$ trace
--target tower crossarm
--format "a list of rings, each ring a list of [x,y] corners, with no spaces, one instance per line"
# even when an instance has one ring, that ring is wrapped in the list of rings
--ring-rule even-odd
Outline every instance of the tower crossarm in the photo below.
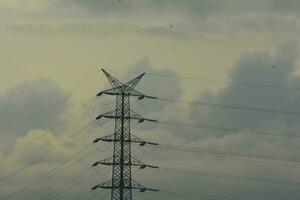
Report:
[[[124,94],[123,95],[138,97],[139,100],[141,100],[145,98],[152,99],[157,99],[157,97],[153,96],[146,95],[134,89],[122,91],[122,87],[115,87],[117,88],[113,88],[105,90],[102,91],[97,94],[98,97],[102,96],[103,94],[108,95],[115,96]]]
[[[109,180],[111,181],[107,181],[103,183],[96,185],[90,189],[93,191],[96,190],[100,188],[105,189],[111,189],[112,188],[111,183],[113,181]]]
[[[144,121],[153,122],[157,122],[157,120],[150,119],[146,118],[131,110],[130,111],[130,115],[126,116],[120,116],[115,114],[120,112],[112,111],[106,113],[102,114],[101,114],[96,117],[96,120],[100,120],[102,118],[116,119],[118,118],[129,119],[138,120],[139,123],[143,123]]]
[[[150,142],[142,139],[134,135],[131,135],[131,142],[134,143],[139,143],[140,146],[145,146],[146,144],[151,145],[160,145],[158,143]]]
[[[159,168],[157,166],[149,165],[145,163],[144,163],[137,159],[133,157],[132,157],[130,162],[126,163],[122,163],[125,165],[129,165],[139,167],[140,169],[144,169],[148,167],[149,168],[157,168],[155,169]],[[101,164],[104,165],[120,165],[120,163],[117,163],[112,160],[114,160],[113,157],[110,157],[105,159],[94,163],[92,166],[95,167]]]
[[[132,180],[132,183],[130,187],[125,187],[123,188],[130,189],[139,190],[141,192],[150,191],[154,192],[158,192],[159,190],[151,188],[148,188],[140,184],[135,181]],[[99,189],[111,189],[123,187],[118,185],[114,186],[111,185],[111,181],[108,181],[94,186],[91,190],[93,191]]]
[[[138,97],[139,100],[141,100],[145,98],[152,99],[157,99],[157,97],[153,96],[146,95],[134,89],[133,88],[130,92],[130,96]]]
[[[159,145],[158,143],[150,142],[143,140],[136,136],[132,135],[131,134],[131,139],[129,140],[124,140],[124,142],[138,143],[140,146],[144,146],[148,144],[149,145]],[[119,142],[120,140],[114,138],[114,134],[112,134],[110,135],[98,138],[93,141],[93,143],[98,143],[99,141],[112,142]]]
[[[132,189],[139,190],[141,191],[139,192],[151,191],[156,192],[160,191],[158,189],[148,188],[140,184],[133,180],[132,181]]]
[[[115,87],[117,88],[113,88],[105,90],[102,91],[97,94],[98,97],[104,95],[102,94],[110,95],[114,95],[112,96],[116,95],[120,95],[121,93],[121,87]]]
[[[142,74],[124,84],[120,82],[120,81],[110,74],[103,69],[102,70],[103,72],[109,81],[112,87],[112,88],[105,90],[102,91],[97,94],[97,96],[102,96],[103,94],[116,96],[119,95],[134,96],[139,98],[139,100],[146,98],[153,99],[157,99],[157,97],[146,95],[140,92],[135,89],[136,86],[145,74],[145,73]]]

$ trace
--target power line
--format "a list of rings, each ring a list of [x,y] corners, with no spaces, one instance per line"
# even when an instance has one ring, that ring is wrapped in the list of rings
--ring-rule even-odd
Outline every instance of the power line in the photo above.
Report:
[[[293,137],[297,138],[300,137],[300,135],[292,134],[282,134],[270,132],[267,132],[258,130],[254,130],[247,128],[231,128],[219,126],[214,126],[206,125],[194,124],[179,122],[165,121],[159,120],[161,121],[155,121],[159,123],[168,125],[173,126],[189,127],[203,129],[214,130],[228,132],[236,133],[241,131],[244,130],[248,130],[252,134],[263,136],[283,137]]]
[[[194,105],[206,106],[224,108],[228,109],[241,110],[245,110],[255,112],[260,112],[278,114],[289,115],[293,115],[300,116],[300,112],[289,111],[283,110],[276,110],[263,108],[259,108],[247,106],[241,106],[224,104],[216,103],[211,103],[196,101],[180,100],[168,98],[157,98],[157,100],[172,102],[183,103]]]
[[[73,177],[69,182],[65,182],[65,183],[61,189],[63,189],[62,190],[51,192],[47,194],[40,198],[40,200],[45,200],[45,199],[49,200],[54,198],[58,196],[64,192],[65,192],[75,187],[83,180],[81,179],[87,179],[87,177],[85,177],[84,178],[83,176],[90,172],[91,167],[89,167],[89,168],[85,170],[81,173]],[[80,181],[78,181],[79,183],[77,184],[72,183],[76,180],[76,178],[81,178]],[[95,174],[90,174],[88,177],[88,178],[93,175]]]
[[[84,104],[78,108],[72,111],[63,119],[54,124],[55,125],[50,128],[47,130],[54,131],[56,127],[57,128],[64,124],[64,123],[68,121],[78,114],[79,112],[80,111],[88,107],[92,101],[96,99],[94,96],[93,98],[91,98]],[[14,153],[20,152],[20,151],[29,146],[40,140],[46,136],[47,135],[40,135],[32,141],[27,143],[21,146],[14,150]],[[72,90],[77,89],[81,87],[86,83],[92,80],[90,78],[86,79],[73,87],[72,86]],[[40,110],[35,114],[36,116],[36,117],[44,111],[45,111],[46,108]],[[2,160],[1,159],[1,163],[5,161],[6,159]],[[75,91],[71,92],[74,93]],[[28,118],[27,120],[29,120]]]
[[[84,105],[80,107],[72,112],[66,117],[60,121],[58,122],[51,128],[48,130],[52,131],[56,128],[60,126],[64,123],[68,121],[74,117],[80,111],[87,107],[90,102],[96,98],[92,98]],[[43,134],[35,138],[31,141],[21,146],[16,149],[14,149],[12,156],[16,155],[16,153],[20,152],[20,151],[29,146],[41,140],[48,135],[45,134]],[[2,163],[7,159],[5,159],[0,162]]]
[[[300,90],[300,88],[298,87],[291,87],[280,85],[253,83],[241,81],[235,81],[225,80],[213,79],[201,77],[186,76],[172,75],[164,74],[149,72],[146,71],[145,73],[150,76],[155,78],[159,78],[178,79],[183,79],[193,81],[199,81],[216,83],[221,84],[230,84],[240,86],[252,87],[259,88],[265,88],[283,90]],[[125,74],[128,71],[124,70],[115,70],[111,69],[108,71],[121,72]]]
[[[220,150],[204,148],[190,148],[174,145],[168,145],[160,144],[156,146],[153,148],[158,148],[175,151],[179,151],[197,153],[204,153],[215,154],[225,156],[242,158],[253,159],[269,160],[276,161],[291,162],[296,163],[300,163],[300,159],[295,158],[291,158],[280,156],[273,155],[269,154],[241,153],[229,151]]]
[[[12,173],[1,178],[0,177],[0,182],[6,181],[7,180],[21,173],[26,170],[30,169],[31,168],[37,164],[47,159],[64,148],[66,146],[63,143],[62,144],[58,146],[58,147],[51,151],[47,152],[38,158],[33,164],[29,165],[27,165],[17,170]],[[71,138],[77,137],[80,136],[81,131],[85,129],[90,123],[89,123],[79,130],[72,134]],[[91,132],[97,128],[94,128],[90,133]]]
[[[265,178],[259,177],[253,177],[245,176],[233,175],[221,173],[200,171],[198,170],[174,169],[176,168],[161,168],[161,167],[158,169],[163,170],[168,173],[175,174],[184,174],[196,176],[204,176],[208,177],[221,178],[235,180],[244,181],[261,183],[270,184],[274,184],[288,186],[293,186],[298,187],[300,186],[300,182],[292,181],[284,181],[276,179]]]
[[[86,168],[79,173],[72,177],[70,180],[63,182],[62,187],[63,188],[64,188],[69,185],[78,178],[82,177],[83,176],[88,172],[90,171],[92,167],[87,167],[89,168]],[[60,192],[56,190],[53,191],[48,193],[41,197],[40,200],[43,200],[53,196],[54,195],[55,195]],[[88,153],[82,156],[78,161],[81,161],[86,159],[89,155],[90,154],[92,154],[96,152],[96,151],[95,149],[92,153]]]
[[[220,80],[204,78],[191,77],[185,76],[180,76],[166,75],[155,73],[147,73],[147,75],[149,75],[153,77],[158,77],[174,79],[184,79],[194,81],[201,81],[218,83],[223,84],[229,84],[243,86],[247,86],[259,88],[267,88],[283,90],[300,90],[300,88],[296,87],[290,87],[278,85],[266,84],[261,84],[253,83],[238,81],[232,81]]]
[[[59,165],[53,168],[49,171],[48,172],[46,176],[42,177],[39,181],[35,181],[30,184],[27,185],[8,195],[0,199],[2,200],[6,200],[11,198],[15,196],[20,193],[21,193],[31,188],[32,187],[42,183],[43,182],[44,182],[54,175],[58,173],[60,168],[61,168],[67,165],[66,164],[70,162],[84,151],[88,149],[90,146],[87,147],[77,152],[71,157]]]
[[[89,98],[88,102],[83,105],[79,108],[70,113],[67,117],[62,120],[59,121],[52,126],[49,130],[54,131],[55,128],[60,127],[63,123],[67,121],[76,114],[77,114],[77,112],[86,107],[87,107],[90,102],[95,99],[94,97],[90,99]],[[73,87],[72,86],[72,90],[77,89],[81,87],[87,82],[91,81],[90,77],[87,79],[86,79]],[[34,118],[39,117],[39,115],[45,111],[48,107],[47,108],[43,108],[41,109],[36,113],[35,113],[34,117],[28,118],[24,121],[26,122],[27,121],[28,123],[29,119],[36,119]],[[28,146],[32,143],[34,143],[34,140],[33,142],[26,144],[22,147],[17,150],[18,151]],[[35,139],[37,140],[42,139],[39,137]],[[21,126],[17,125],[15,126],[19,127]],[[74,92],[75,91],[71,92],[74,93]],[[42,135],[41,137],[43,137]]]
[[[219,156],[223,159],[227,159],[242,160],[248,160],[252,158],[237,156],[232,156],[234,155],[228,156],[218,152],[207,152],[207,150],[202,151],[191,149],[193,150],[188,149],[174,148],[162,148],[159,146],[157,146],[157,148],[167,150],[182,152],[193,153],[199,153],[212,154],[218,156]],[[276,167],[291,168],[300,168],[300,166],[280,163],[270,163],[267,161],[278,161],[276,160],[269,159],[255,158],[257,162],[254,164],[272,165],[272,167]],[[289,162],[287,161],[282,161],[285,162]],[[267,162],[262,162],[265,161]]]
[[[65,187],[59,192],[54,194],[49,198],[46,199],[49,200],[50,200],[55,198],[62,194],[62,193],[70,190],[76,187],[77,186],[78,186],[85,182],[90,178],[94,176],[94,174],[91,174],[86,177],[81,178],[78,182],[75,182],[74,184],[67,186],[69,187]]]
[[[53,168],[49,171],[48,171],[46,176],[42,177],[39,181],[34,182],[31,184],[25,186],[13,193],[5,197],[5,199],[9,199],[12,197],[16,196],[16,195],[25,191],[31,188],[32,187],[42,183],[46,181],[50,178],[56,175],[62,171],[63,169],[67,169],[67,166],[71,164],[72,164],[72,162],[76,160],[73,160],[85,151],[89,149],[92,145],[89,145],[84,148],[78,151],[73,155],[69,158],[59,165]],[[85,159],[91,155],[92,154],[96,152],[96,150],[95,150],[90,153],[91,152],[89,152],[79,157],[78,161]],[[72,177],[75,178],[80,176],[75,176],[77,177]],[[90,166],[89,169],[91,168]]]

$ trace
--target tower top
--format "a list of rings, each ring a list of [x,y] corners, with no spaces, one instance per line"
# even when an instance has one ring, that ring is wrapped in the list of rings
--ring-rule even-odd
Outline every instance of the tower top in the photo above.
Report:
[[[102,91],[97,94],[97,96],[100,96],[104,94],[111,95],[121,95],[134,96],[139,98],[140,100],[145,98],[156,99],[158,98],[156,97],[145,95],[142,93],[136,90],[135,88],[139,82],[144,76],[147,73],[143,73],[134,78],[129,81],[125,83],[123,83],[120,81],[115,77],[102,68],[103,69],[101,69],[104,74],[109,82],[112,88]]]

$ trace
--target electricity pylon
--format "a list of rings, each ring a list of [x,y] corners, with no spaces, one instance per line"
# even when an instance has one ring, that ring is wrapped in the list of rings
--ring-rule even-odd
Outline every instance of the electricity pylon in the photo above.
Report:
[[[95,139],[94,144],[100,141],[109,142],[113,142],[114,146],[113,152],[113,156],[93,164],[94,167],[100,165],[108,165],[113,167],[112,174],[112,180],[99,184],[93,187],[92,190],[101,189],[111,189],[111,200],[132,200],[132,190],[139,190],[140,192],[151,191],[157,191],[159,190],[148,188],[132,180],[131,171],[131,167],[139,167],[143,169],[147,167],[152,168],[158,168],[158,167],[146,164],[131,156],[131,143],[136,143],[142,146],[147,145],[158,145],[157,143],[147,142],[131,134],[130,124],[131,120],[137,120],[140,124],[146,121],[155,122],[157,120],[148,119],[131,110],[130,107],[130,97],[134,96],[141,100],[145,98],[156,99],[156,97],[148,96],[136,90],[135,87],[145,74],[145,73],[142,74],[124,84],[103,69],[102,70],[112,87],[97,94],[97,96],[106,95],[111,95],[116,96],[116,106],[115,110],[97,116],[96,120],[100,120],[102,118],[115,119],[115,126],[114,133],[110,135]]]

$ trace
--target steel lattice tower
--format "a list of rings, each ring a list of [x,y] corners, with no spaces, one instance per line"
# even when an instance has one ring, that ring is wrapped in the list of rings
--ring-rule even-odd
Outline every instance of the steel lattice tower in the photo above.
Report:
[[[146,121],[156,122],[156,120],[147,119],[136,113],[130,109],[130,97],[134,96],[140,100],[147,98],[156,99],[156,97],[147,96],[136,90],[135,87],[145,74],[144,73],[124,84],[103,69],[102,70],[112,87],[111,89],[105,90],[97,94],[98,97],[104,94],[116,96],[116,106],[115,110],[99,115],[96,120],[103,118],[115,119],[115,123],[114,134],[96,139],[94,143],[101,141],[108,142],[113,142],[114,146],[113,152],[113,156],[93,164],[94,167],[100,164],[105,165],[110,165],[113,167],[112,174],[112,180],[100,184],[93,187],[92,190],[95,190],[99,188],[106,189],[111,189],[111,200],[132,200],[132,191],[134,188],[143,192],[147,190],[152,191],[158,191],[154,189],[147,188],[132,180],[131,169],[132,166],[139,167],[143,169],[147,167],[153,168],[157,168],[156,166],[148,165],[131,156],[131,143],[138,143],[141,147],[147,144],[154,145],[158,144],[145,141],[135,136],[131,135],[131,131],[130,126],[131,120],[138,120],[139,123]]]

